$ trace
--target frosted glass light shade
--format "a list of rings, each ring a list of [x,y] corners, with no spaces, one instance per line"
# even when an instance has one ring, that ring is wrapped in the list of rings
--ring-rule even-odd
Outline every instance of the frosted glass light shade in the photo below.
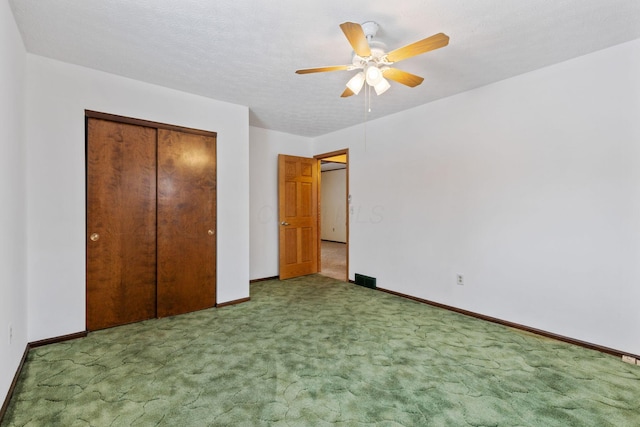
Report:
[[[347,82],[346,86],[356,95],[359,93],[363,86],[365,81],[365,76],[364,72],[361,71],[355,75]]]
[[[387,91],[390,87],[390,86],[389,82],[385,79],[381,77],[380,81],[375,85],[374,86],[375,91],[377,95],[380,95]]]
[[[367,83],[371,86],[374,86],[379,83],[381,79],[383,79],[382,73],[380,69],[376,66],[374,65],[370,65],[365,69]]]

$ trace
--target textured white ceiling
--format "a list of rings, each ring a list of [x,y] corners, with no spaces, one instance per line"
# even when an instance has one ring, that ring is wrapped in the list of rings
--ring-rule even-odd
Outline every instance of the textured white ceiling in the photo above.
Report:
[[[396,67],[425,77],[424,84],[412,89],[393,82],[391,89],[379,97],[373,95],[370,120],[640,37],[640,0],[453,0],[155,0],[9,0],[28,51],[35,54],[249,107],[251,125],[306,136],[317,136],[359,123],[365,118],[364,93],[345,99],[339,97],[353,71],[297,75],[295,69],[351,63],[351,49],[338,25],[346,20],[358,23],[374,19],[380,26],[376,39],[385,42],[390,50],[440,32],[450,35],[450,46],[398,63]]]

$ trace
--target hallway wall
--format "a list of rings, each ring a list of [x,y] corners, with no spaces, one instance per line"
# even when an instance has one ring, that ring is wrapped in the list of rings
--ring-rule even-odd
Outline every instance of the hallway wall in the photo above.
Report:
[[[346,178],[347,176],[346,169],[336,170],[321,172],[321,239],[339,242],[346,243],[347,239],[346,214],[346,184],[347,186]]]

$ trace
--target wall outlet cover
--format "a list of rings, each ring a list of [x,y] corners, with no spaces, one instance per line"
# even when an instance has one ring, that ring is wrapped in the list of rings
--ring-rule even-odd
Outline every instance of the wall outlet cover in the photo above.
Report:
[[[624,355],[622,355],[622,361],[626,363],[632,364],[636,364],[638,362],[636,358],[630,356]]]

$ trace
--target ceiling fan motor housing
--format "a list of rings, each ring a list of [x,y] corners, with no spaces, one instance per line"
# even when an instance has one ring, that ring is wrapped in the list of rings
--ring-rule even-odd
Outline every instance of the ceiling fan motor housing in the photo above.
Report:
[[[372,21],[368,21],[361,24],[361,26],[366,38],[370,41],[376,34],[379,28],[379,26],[376,22]]]
[[[353,65],[359,68],[365,66],[368,62],[373,62],[377,64],[387,64],[383,59],[385,55],[386,48],[386,44],[382,42],[370,40],[369,45],[371,52],[371,57],[362,57],[358,55],[354,52],[352,60]]]

